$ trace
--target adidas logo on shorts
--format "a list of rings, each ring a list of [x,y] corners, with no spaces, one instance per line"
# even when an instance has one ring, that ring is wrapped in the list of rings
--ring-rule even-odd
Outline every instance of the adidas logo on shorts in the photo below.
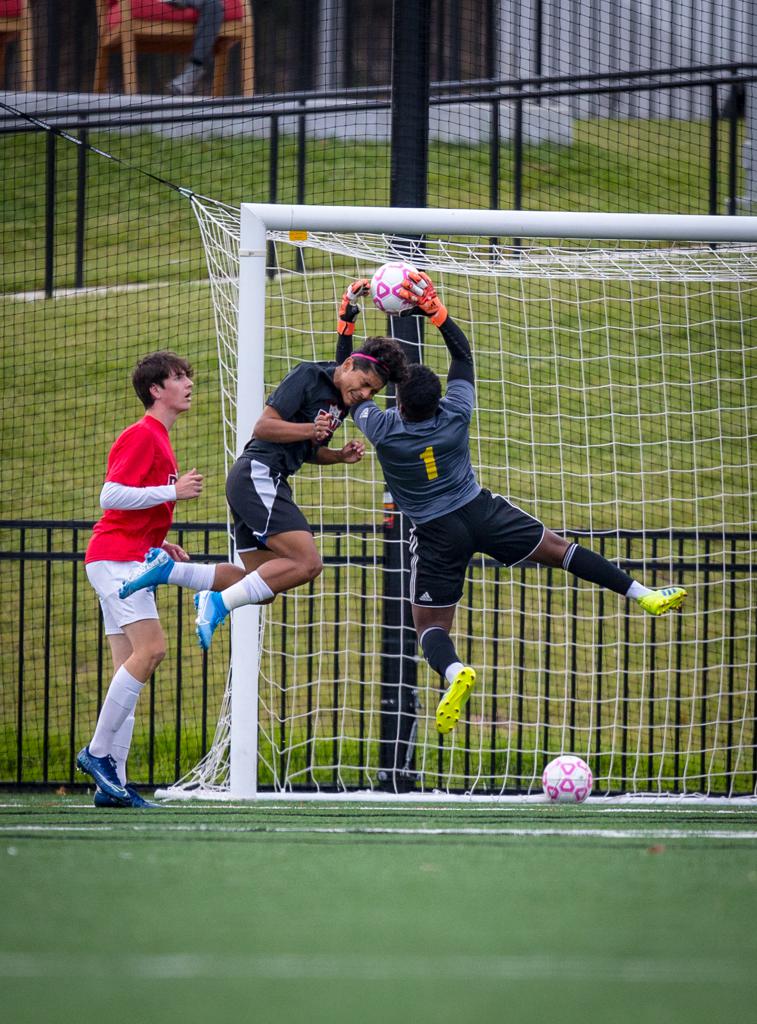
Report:
[[[421,602],[430,602],[433,600],[431,596],[428,592],[425,592],[417,599]]]

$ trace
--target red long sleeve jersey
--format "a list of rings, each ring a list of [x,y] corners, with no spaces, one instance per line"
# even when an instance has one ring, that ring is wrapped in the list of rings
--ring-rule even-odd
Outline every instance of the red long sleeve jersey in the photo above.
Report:
[[[105,482],[113,482],[132,487],[164,486],[175,483],[179,473],[167,429],[156,417],[145,415],[142,419],[122,432],[110,449]],[[85,555],[85,563],[102,560],[123,561],[141,561],[150,547],[161,547],[172,522],[175,502],[167,501],[150,508],[131,510],[107,509],[95,527]]]

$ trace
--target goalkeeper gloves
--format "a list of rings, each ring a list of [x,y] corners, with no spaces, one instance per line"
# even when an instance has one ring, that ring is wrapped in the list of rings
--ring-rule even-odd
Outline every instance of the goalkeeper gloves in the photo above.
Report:
[[[448,317],[448,311],[441,301],[429,276],[424,272],[410,271],[403,282],[403,287],[398,290],[398,294],[407,301],[412,302],[418,311],[429,318],[436,327],[441,327]]]
[[[370,283],[368,279],[359,279],[352,282],[343,295],[338,313],[337,331],[339,335],[351,336],[355,329],[355,322],[360,312],[360,307],[356,304],[356,300],[370,291]]]

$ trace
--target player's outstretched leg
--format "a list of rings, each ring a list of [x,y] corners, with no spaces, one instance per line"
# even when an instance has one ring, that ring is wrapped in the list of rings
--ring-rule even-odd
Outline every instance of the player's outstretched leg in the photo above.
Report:
[[[94,806],[98,808],[122,808],[127,807],[143,809],[152,809],[161,808],[160,804],[144,799],[133,786],[128,784],[124,787],[130,799],[128,803],[115,800],[98,787],[94,795]]]
[[[651,591],[637,598],[637,603],[647,612],[656,616],[662,615],[681,606],[687,596],[687,591],[681,587],[674,586]]]
[[[679,607],[688,595],[683,587],[675,586],[651,590],[635,580],[618,566],[591,550],[574,543],[568,544],[549,530],[545,530],[543,540],[531,556],[539,563],[553,566],[558,564],[578,577],[604,587],[637,602],[648,613],[658,616]]]
[[[459,670],[438,704],[436,712],[436,724],[439,734],[447,734],[454,728],[458,721],[462,710],[469,698],[476,679],[476,673],[471,667],[462,666]]]
[[[150,548],[145,557],[145,561],[138,566],[122,584],[118,592],[119,598],[124,599],[130,596],[138,590],[167,583],[170,574],[175,564],[174,560],[161,548]]]
[[[438,732],[442,734],[449,733],[459,720],[462,709],[469,699],[476,677],[475,671],[471,667],[463,665],[460,661],[449,634],[449,629],[454,612],[446,609],[438,615],[443,616],[444,625],[431,620],[433,624],[423,627],[429,620],[430,609],[420,608],[414,605],[414,617],[419,634],[419,641],[425,657],[431,667],[445,678],[448,685],[436,709],[436,724]]]
[[[88,746],[81,750],[77,756],[76,762],[79,769],[92,777],[103,792],[115,801],[123,805],[129,805],[130,797],[126,789],[118,779],[116,763],[112,756],[108,754],[104,756],[98,757],[91,754]]]
[[[197,612],[195,630],[201,648],[205,651],[209,649],[213,635],[216,629],[225,619],[229,613],[219,592],[204,590],[195,594],[194,601]]]

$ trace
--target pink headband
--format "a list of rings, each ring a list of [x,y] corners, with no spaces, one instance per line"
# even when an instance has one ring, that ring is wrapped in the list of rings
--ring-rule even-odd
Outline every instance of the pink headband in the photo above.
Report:
[[[356,357],[370,361],[378,366],[383,376],[388,378],[389,374],[387,367],[383,362],[369,354],[360,351],[353,353],[353,358]]]

